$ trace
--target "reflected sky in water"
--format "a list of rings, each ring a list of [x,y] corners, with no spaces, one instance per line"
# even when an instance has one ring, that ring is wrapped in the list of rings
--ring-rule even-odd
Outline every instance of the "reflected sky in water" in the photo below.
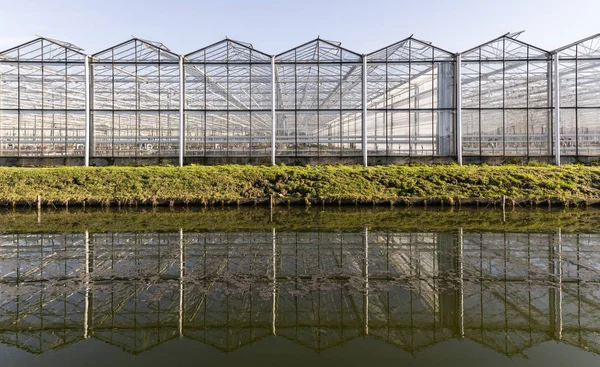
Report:
[[[32,225],[30,230],[8,230],[0,234],[0,358],[6,366],[29,366],[104,365],[151,366],[170,365],[175,357],[181,365],[260,365],[278,363],[289,365],[356,365],[360,363],[409,363],[413,365],[553,365],[598,363],[600,351],[600,233],[593,228],[573,230],[550,226],[525,231],[517,225],[503,230],[474,225],[409,229],[399,226],[303,226],[269,228],[268,223],[240,223],[240,228],[189,228],[184,229],[111,231],[112,223],[105,230],[53,230]],[[173,216],[163,212],[158,218],[172,224]],[[452,212],[430,212],[429,216],[453,216]],[[369,211],[360,213],[368,219]]]

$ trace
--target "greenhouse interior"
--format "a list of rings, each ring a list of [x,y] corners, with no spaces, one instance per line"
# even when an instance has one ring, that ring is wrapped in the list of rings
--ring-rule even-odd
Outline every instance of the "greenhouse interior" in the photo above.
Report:
[[[254,49],[251,44],[228,38],[184,55],[174,53],[164,44],[135,37],[105,50],[89,55],[72,43],[42,37],[0,52],[0,165],[21,165],[202,164],[237,163],[270,164],[312,164],[345,163],[354,164],[451,163],[500,163],[508,161],[537,161],[551,163],[591,162],[600,159],[600,33],[549,52],[519,40],[522,32],[508,33],[461,53],[447,51],[413,36],[365,55],[343,48],[340,43],[318,38],[274,56]]]

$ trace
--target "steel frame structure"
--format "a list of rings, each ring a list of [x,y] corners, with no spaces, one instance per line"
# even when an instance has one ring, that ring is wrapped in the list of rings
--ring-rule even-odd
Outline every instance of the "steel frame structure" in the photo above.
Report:
[[[255,50],[251,45],[228,39],[193,52],[184,57],[185,79],[185,146],[184,155],[188,157],[226,157],[267,158],[271,156],[272,107],[272,73],[271,56]]]
[[[462,156],[499,156],[504,157],[515,156],[526,157],[541,156],[552,157],[552,82],[551,75],[552,65],[550,53],[515,39],[516,34],[508,34],[461,54]]]
[[[23,156],[55,157],[66,156],[82,157],[84,153],[85,121],[85,93],[86,77],[84,64],[86,56],[81,48],[68,43],[46,38],[40,37],[32,41],[5,51],[0,55],[0,156],[18,157]]]
[[[412,36],[369,54],[360,54],[342,47],[340,43],[319,38],[274,56],[254,49],[253,45],[228,38],[183,56],[174,53],[161,43],[135,38],[89,56],[73,44],[42,37],[0,53],[0,164],[11,165],[54,163],[58,164],[183,163],[347,163],[378,164],[418,161],[499,162],[512,159],[562,162],[599,160],[600,150],[600,33],[550,52],[516,39],[523,32],[509,33],[461,53],[452,53]]]

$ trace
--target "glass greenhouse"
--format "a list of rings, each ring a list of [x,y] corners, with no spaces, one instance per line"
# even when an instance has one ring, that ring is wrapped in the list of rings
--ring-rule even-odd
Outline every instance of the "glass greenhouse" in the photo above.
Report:
[[[418,162],[499,163],[508,160],[553,162],[588,162],[600,159],[600,33],[550,52],[518,40],[521,33],[509,33],[461,53],[447,51],[412,36],[366,55],[343,48],[340,43],[318,38],[274,56],[254,49],[251,44],[227,39],[184,55],[173,53],[163,43],[134,38],[89,56],[72,43],[41,37],[0,53],[0,165],[72,164],[89,165],[144,163],[184,164],[199,163],[313,164],[334,163],[377,164]]]

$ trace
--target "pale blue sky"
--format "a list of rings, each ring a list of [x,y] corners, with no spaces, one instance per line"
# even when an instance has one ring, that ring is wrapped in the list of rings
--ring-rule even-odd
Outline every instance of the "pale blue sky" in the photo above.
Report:
[[[34,38],[36,34],[71,42],[85,49],[87,53],[92,54],[135,36],[165,43],[173,52],[185,54],[227,37],[252,43],[254,48],[274,55],[317,37],[342,42],[343,46],[359,53],[369,53],[411,35],[453,52],[465,50],[508,32],[527,30],[519,39],[545,49],[551,50],[585,37],[600,32],[600,0],[417,0],[407,1],[363,0],[315,1],[233,0],[216,1],[152,0],[0,0],[0,51]]]

